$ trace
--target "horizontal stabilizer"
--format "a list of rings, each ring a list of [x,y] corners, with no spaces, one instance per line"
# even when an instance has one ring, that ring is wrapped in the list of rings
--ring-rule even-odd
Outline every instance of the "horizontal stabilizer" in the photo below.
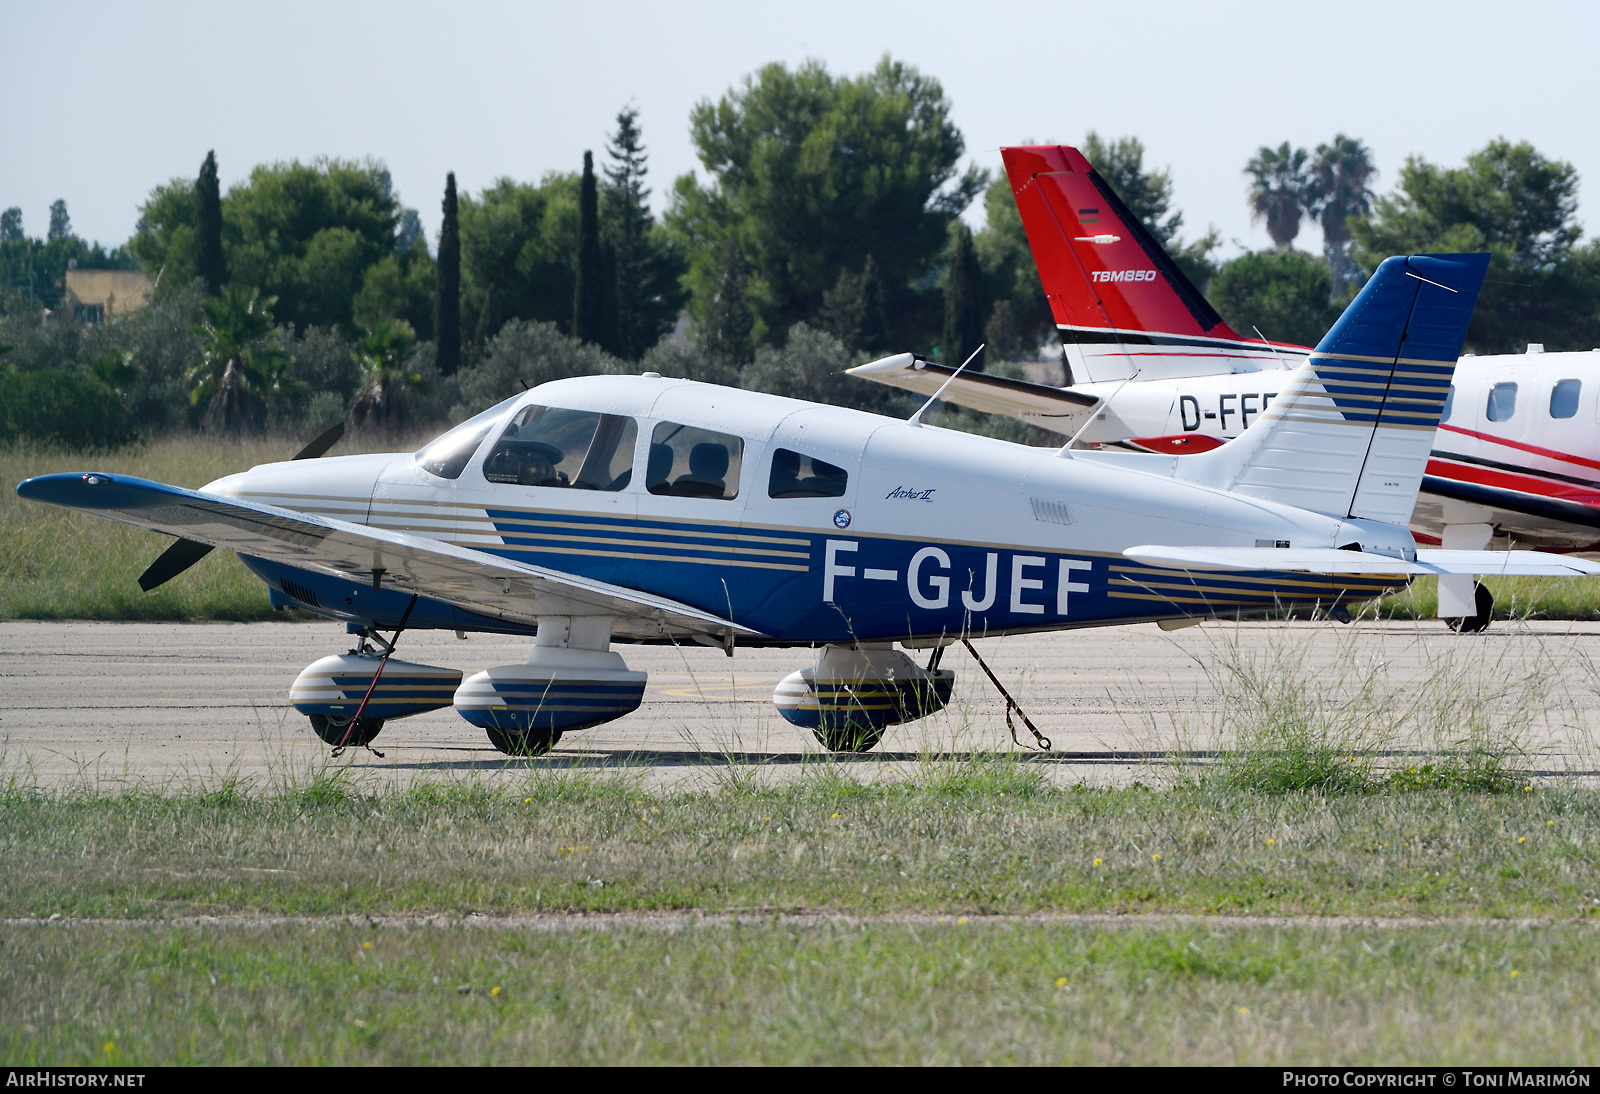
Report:
[[[1055,431],[1075,432],[1077,424],[1102,401],[1097,396],[1018,379],[965,370],[943,390],[940,400],[983,412],[1012,416]],[[959,370],[910,353],[901,353],[848,369],[848,374],[931,397]]]
[[[1334,575],[1400,575],[1423,576],[1445,574],[1544,576],[1575,576],[1600,574],[1600,564],[1568,556],[1529,551],[1485,551],[1419,550],[1415,562],[1372,553],[1331,548],[1246,548],[1174,547],[1149,545],[1126,549],[1123,556],[1143,564],[1185,570],[1287,571]]]
[[[366,584],[384,584],[495,618],[533,624],[541,616],[614,616],[618,633],[660,634],[662,628],[712,635],[758,633],[715,614],[675,600],[427,538],[191,490],[129,476],[94,473],[66,473],[30,478],[17,486],[20,497],[85,512],[133,526],[177,536],[196,545],[208,545]]]

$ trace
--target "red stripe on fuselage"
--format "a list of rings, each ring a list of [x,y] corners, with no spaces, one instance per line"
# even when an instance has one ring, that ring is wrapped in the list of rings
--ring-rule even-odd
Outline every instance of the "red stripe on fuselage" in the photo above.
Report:
[[[1435,458],[1428,460],[1426,474],[1450,480],[1488,486],[1600,508],[1600,489],[1589,488],[1539,477],[1537,472],[1516,473],[1459,462],[1443,462],[1449,457]]]
[[[1593,469],[1600,470],[1600,461],[1561,452],[1447,424],[1440,424],[1439,429],[1456,433],[1479,440],[1504,446],[1557,461]]]

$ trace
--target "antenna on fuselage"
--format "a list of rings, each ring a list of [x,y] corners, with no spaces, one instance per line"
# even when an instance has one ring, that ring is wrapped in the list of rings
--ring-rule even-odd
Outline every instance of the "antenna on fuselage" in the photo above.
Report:
[[[1058,452],[1059,456],[1070,457],[1073,446],[1087,429],[1097,418],[1102,417],[1112,401],[1127,385],[1139,375],[1141,369],[1135,367],[1133,373],[1122,382],[1112,394],[1104,399],[1098,406],[1093,409],[1086,420]]]
[[[1275,347],[1260,330],[1258,326],[1252,325],[1252,329],[1269,349],[1277,360],[1282,364],[1282,358]]]
[[[941,386],[931,398],[908,419],[908,424],[917,427],[922,427],[922,416],[939,398],[949,386],[971,362],[985,348],[985,344],[980,344],[966,360]]]

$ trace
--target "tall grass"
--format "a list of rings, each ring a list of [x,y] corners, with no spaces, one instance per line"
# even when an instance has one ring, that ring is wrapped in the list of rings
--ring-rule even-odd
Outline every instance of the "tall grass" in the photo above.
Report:
[[[21,441],[0,447],[0,619],[59,619],[158,621],[212,620],[237,621],[292,617],[299,613],[273,613],[264,585],[244,568],[231,552],[214,552],[188,572],[151,593],[139,590],[137,577],[172,541],[167,537],[19,498],[14,487],[25,478],[51,473],[90,470],[128,474],[191,488],[257,464],[286,459],[303,445],[305,438],[265,437],[238,439],[189,434],[162,438],[99,454],[73,453]],[[344,442],[335,452],[392,448],[389,442]]]
[[[1367,792],[1383,787],[1507,791],[1517,782],[1517,765],[1527,755],[1529,735],[1557,700],[1549,686],[1557,674],[1537,636],[1524,635],[1515,643],[1472,643],[1450,648],[1423,642],[1424,666],[1418,675],[1397,675],[1394,643],[1418,640],[1356,625],[1344,635],[1332,663],[1316,663],[1310,655],[1314,636],[1285,629],[1279,641],[1249,650],[1223,630],[1203,664],[1222,703],[1209,715],[1194,716],[1180,730],[1187,741],[1203,736],[1217,746],[1216,765],[1193,777],[1262,792]]]

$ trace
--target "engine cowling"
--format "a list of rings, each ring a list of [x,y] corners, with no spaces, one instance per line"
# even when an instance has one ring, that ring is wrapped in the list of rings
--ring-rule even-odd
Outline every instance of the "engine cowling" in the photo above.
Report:
[[[904,654],[888,647],[825,646],[815,666],[805,667],[780,681],[772,699],[785,720],[814,732],[829,748],[855,750],[872,747],[885,727],[921,718],[942,709],[949,701],[955,674],[945,668],[929,673]]]
[[[380,653],[363,653],[326,656],[303,669],[290,687],[290,704],[303,714],[347,719],[356,713],[382,660]],[[464,674],[459,670],[391,659],[386,663],[368,702],[364,718],[384,720],[418,714],[450,706]]]
[[[522,733],[527,731],[564,732],[584,729],[620,718],[640,707],[648,674],[629,670],[617,652],[537,646],[534,659],[526,664],[493,667],[465,679],[454,693],[454,705],[461,717],[483,729]]]

